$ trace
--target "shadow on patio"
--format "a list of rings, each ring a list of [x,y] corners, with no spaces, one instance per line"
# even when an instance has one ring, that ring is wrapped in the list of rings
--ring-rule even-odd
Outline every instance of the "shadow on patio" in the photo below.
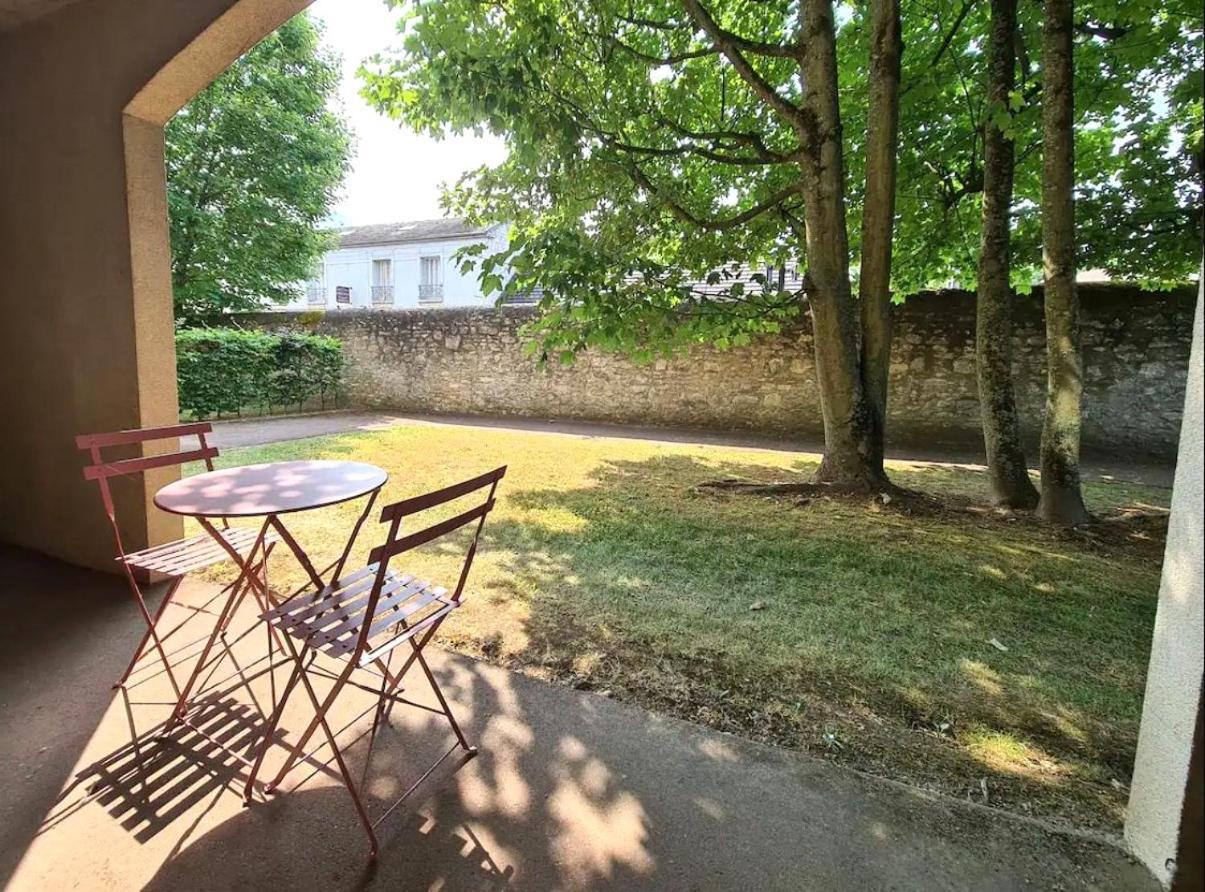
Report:
[[[448,654],[437,654],[432,665],[481,755],[456,773],[433,776],[427,802],[382,824],[382,858],[374,868],[348,798],[320,759],[290,776],[283,794],[243,809],[239,791],[243,768],[211,743],[185,731],[155,742],[169,688],[163,675],[148,671],[127,697],[109,690],[139,632],[119,580],[75,570],[40,557],[4,550],[0,565],[10,583],[0,624],[5,660],[0,685],[6,732],[1,743],[8,795],[0,837],[0,875],[12,888],[291,889],[315,888],[586,889],[1014,888],[1030,883],[1067,888],[1153,888],[1145,873],[1112,848],[1048,834],[1040,828],[618,704],[597,695],[566,690]],[[446,728],[423,712],[398,710],[373,756],[366,792],[378,804],[391,799],[448,739]],[[253,666],[264,639],[254,634],[234,646],[243,668],[210,698],[205,727],[210,736],[241,748],[254,738],[259,706],[271,700],[270,674]],[[309,712],[289,708],[280,733],[294,734]],[[199,583],[185,589],[184,603],[199,604],[213,591]],[[351,747],[353,772],[363,769],[363,741]],[[410,694],[425,698],[421,682]],[[347,703],[348,716],[363,704]]]

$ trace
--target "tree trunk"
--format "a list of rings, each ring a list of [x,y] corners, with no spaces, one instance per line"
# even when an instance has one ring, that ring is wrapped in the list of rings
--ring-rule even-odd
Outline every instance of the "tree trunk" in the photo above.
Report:
[[[901,55],[902,51],[899,0],[872,0],[870,7],[870,41],[869,114],[866,141],[866,176],[861,238],[861,263],[859,289],[861,320],[861,368],[863,385],[875,428],[870,444],[877,450],[870,458],[878,473],[883,474],[883,440],[886,428],[886,413],[892,330],[891,326],[890,285],[896,186]]]
[[[977,372],[984,440],[993,500],[996,504],[1014,508],[1032,508],[1038,504],[1038,493],[1030,480],[1021,440],[1012,373],[1012,294],[1010,282],[1010,212],[1012,199],[1015,157],[1014,143],[998,125],[997,116],[1005,112],[1015,79],[1016,0],[992,0],[988,56],[987,117],[984,126],[984,183],[980,255],[978,271],[976,337]]]
[[[1041,447],[1041,499],[1038,512],[1046,522],[1077,526],[1088,521],[1081,490],[1079,466],[1081,427],[1082,378],[1078,298],[1075,285],[1074,162],[1072,60],[1073,31],[1072,0],[1045,0],[1043,36],[1043,169],[1042,216],[1045,311],[1047,335],[1047,395]]]
[[[806,286],[812,318],[816,364],[825,433],[825,453],[815,481],[873,490],[887,484],[881,463],[874,460],[883,451],[862,382],[859,346],[859,318],[849,279],[849,248],[845,208],[842,134],[839,109],[834,25],[831,0],[810,0],[802,5],[803,48],[800,61],[805,88],[804,111],[809,122],[802,160],[807,277]]]

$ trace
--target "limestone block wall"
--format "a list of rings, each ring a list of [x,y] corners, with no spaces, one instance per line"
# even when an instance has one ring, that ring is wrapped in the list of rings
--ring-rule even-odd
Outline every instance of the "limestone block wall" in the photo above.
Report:
[[[782,334],[729,350],[698,348],[683,356],[638,365],[617,354],[590,351],[569,367],[552,364],[542,369],[522,352],[522,327],[534,310],[510,309],[328,312],[324,315],[265,313],[239,321],[273,329],[307,328],[342,338],[348,363],[347,396],[352,406],[430,413],[505,415],[820,435],[821,423],[810,330],[806,319]],[[1147,293],[1113,286],[1082,287],[1085,367],[1085,446],[1101,451],[1147,457],[1174,456],[1182,414],[1191,338],[1194,292]],[[978,442],[980,431],[974,355],[974,294],[948,291],[915,295],[897,307],[889,405],[889,438],[895,442],[940,440]],[[1035,439],[1040,429],[1045,383],[1045,340],[1040,293],[1016,298],[1016,374],[1022,421]]]

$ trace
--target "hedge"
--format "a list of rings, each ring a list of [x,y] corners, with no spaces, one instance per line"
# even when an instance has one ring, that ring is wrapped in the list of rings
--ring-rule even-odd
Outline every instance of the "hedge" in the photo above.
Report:
[[[196,328],[177,330],[176,342],[179,401],[181,412],[197,419],[240,413],[244,410],[300,407],[317,396],[325,402],[328,395],[336,395],[342,379],[343,361],[341,342],[334,338],[312,335],[285,334],[281,335],[235,329]]]

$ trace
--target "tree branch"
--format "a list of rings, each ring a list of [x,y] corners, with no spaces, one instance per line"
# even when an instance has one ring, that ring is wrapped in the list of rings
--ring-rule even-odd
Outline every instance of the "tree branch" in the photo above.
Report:
[[[730,141],[749,146],[762,157],[771,158],[787,162],[796,160],[800,150],[799,146],[787,153],[777,152],[769,148],[759,134],[751,132],[735,130],[714,130],[698,131],[689,129],[680,123],[654,111],[654,116],[660,124],[687,138],[709,141],[715,143]]]
[[[653,66],[674,65],[689,60],[718,54],[720,50],[716,47],[710,47],[687,51],[660,57],[646,53],[631,46],[611,35],[603,35],[604,39],[613,45],[633,56]]]
[[[934,55],[930,63],[930,67],[935,67],[947,50],[960,29],[976,0],[965,0],[953,24]]]
[[[1111,26],[1106,24],[1088,21],[1075,24],[1074,28],[1077,33],[1092,37],[1097,37],[1107,41],[1117,40],[1128,34],[1132,29],[1125,26]]]
[[[687,145],[670,148],[641,146],[621,141],[600,132],[595,131],[607,146],[620,151],[649,156],[667,157],[672,156],[682,157],[694,155],[720,163],[738,166],[769,166],[787,163],[792,159],[774,154],[760,155],[734,155],[700,146]]]
[[[788,209],[784,207],[779,207],[779,212],[794,234],[802,242],[806,237],[806,228],[804,222],[794,214],[792,209]]]
[[[617,15],[617,20],[631,25],[664,31],[678,31],[684,27],[683,23],[671,21],[664,21],[646,18],[631,16]]]
[[[697,3],[685,3],[687,12],[697,25],[703,27],[692,6],[696,7],[711,23],[711,28],[704,27],[704,31],[719,45],[726,44],[742,52],[747,52],[763,56],[779,58],[798,58],[801,48],[797,38],[787,42],[772,42],[743,37],[720,26],[705,8]]]
[[[816,137],[816,125],[810,114],[804,109],[793,104],[781,95],[751,64],[743,54],[740,45],[741,39],[722,29],[698,0],[682,0],[684,8],[695,23],[727,57],[735,69],[756,95],[788,121],[803,138],[813,142]],[[796,46],[794,52],[783,54],[789,57],[796,57],[800,49]]]
[[[777,58],[797,58],[801,47],[794,41],[787,43],[776,43],[754,40],[740,36],[721,28],[717,25],[718,32],[726,43],[741,51],[763,56]]]
[[[667,207],[673,215],[682,221],[707,231],[716,232],[723,232],[742,225],[771,210],[778,208],[784,200],[799,193],[800,187],[798,183],[793,183],[778,190],[765,200],[734,216],[722,219],[705,218],[695,214],[667,195],[657,186],[651,180],[639,166],[633,162],[625,168],[635,182]]]

